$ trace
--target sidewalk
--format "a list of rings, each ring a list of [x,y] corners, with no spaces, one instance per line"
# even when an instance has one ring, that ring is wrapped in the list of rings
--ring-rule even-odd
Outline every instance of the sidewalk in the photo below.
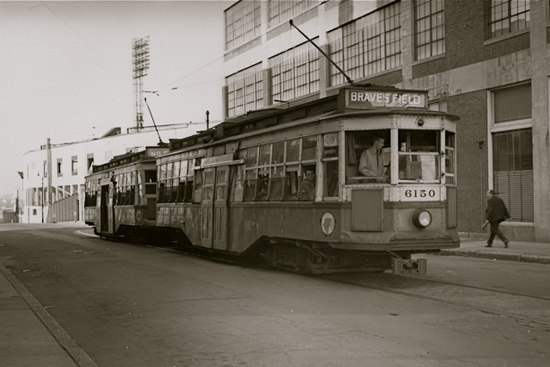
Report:
[[[509,248],[504,248],[504,244],[496,238],[491,248],[486,248],[486,240],[467,238],[461,238],[461,243],[459,248],[454,249],[442,250],[439,255],[446,256],[462,256],[491,259],[526,262],[544,264],[550,264],[550,243],[540,243],[520,241],[510,241]]]
[[[83,351],[76,343],[61,327],[45,309],[0,261],[0,322],[2,333],[0,340],[0,359],[2,366],[26,367],[44,366],[49,367],[97,367],[93,361]]]

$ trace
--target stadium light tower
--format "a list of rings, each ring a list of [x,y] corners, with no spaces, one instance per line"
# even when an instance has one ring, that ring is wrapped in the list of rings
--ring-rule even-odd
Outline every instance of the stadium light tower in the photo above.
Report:
[[[133,72],[134,86],[135,110],[136,128],[138,129],[143,128],[143,118],[142,99],[143,91],[143,77],[145,77],[149,68],[149,36],[142,38],[133,40]]]

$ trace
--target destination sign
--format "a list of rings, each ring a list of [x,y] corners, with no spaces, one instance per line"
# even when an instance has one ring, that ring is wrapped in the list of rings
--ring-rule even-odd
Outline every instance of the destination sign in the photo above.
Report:
[[[166,148],[148,148],[146,151],[146,156],[150,158],[155,158],[168,153],[170,149]]]
[[[385,108],[405,108],[409,107],[426,108],[426,94],[420,93],[401,91],[384,91],[353,89],[346,89],[345,104],[345,108],[360,109]]]

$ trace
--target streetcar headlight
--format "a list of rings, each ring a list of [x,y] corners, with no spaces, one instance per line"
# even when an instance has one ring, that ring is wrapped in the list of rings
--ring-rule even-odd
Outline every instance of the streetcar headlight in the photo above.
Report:
[[[425,228],[431,224],[432,220],[432,216],[430,212],[426,210],[422,209],[417,209],[413,214],[413,224],[419,228]]]

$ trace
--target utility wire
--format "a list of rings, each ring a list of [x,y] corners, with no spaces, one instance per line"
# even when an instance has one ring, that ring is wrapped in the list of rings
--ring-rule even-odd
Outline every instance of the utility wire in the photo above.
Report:
[[[117,67],[111,63],[105,55],[104,55],[91,44],[83,37],[72,27],[58,14],[49,7],[45,2],[41,2],[42,5],[47,9],[56,17],[68,28],[80,39],[103,59],[112,67],[120,73],[122,74],[122,71]]]

